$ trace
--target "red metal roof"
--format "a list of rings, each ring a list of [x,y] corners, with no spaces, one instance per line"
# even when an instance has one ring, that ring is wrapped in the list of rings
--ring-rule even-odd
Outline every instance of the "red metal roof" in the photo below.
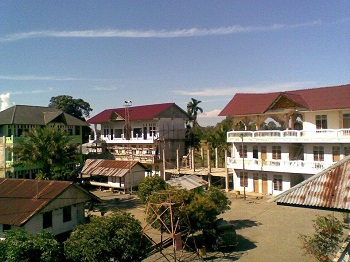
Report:
[[[87,159],[81,172],[84,176],[95,176],[99,175],[104,176],[113,176],[122,177],[128,173],[130,169],[132,169],[135,165],[139,164],[141,165],[139,162],[135,161],[124,161],[114,160],[94,159]]]
[[[337,210],[350,210],[350,155],[329,168],[315,175],[290,189],[282,193],[268,202],[276,202],[283,205],[289,205],[314,208]]]
[[[261,114],[265,113],[276,99],[281,95],[283,95],[303,106],[308,110],[313,111],[321,110],[340,109],[350,108],[350,84],[337,86],[316,88],[300,90],[295,90],[282,92],[264,93],[259,94],[257,93],[252,94],[242,93],[237,93],[220,113],[219,116]]]
[[[158,104],[138,106],[129,107],[129,117],[130,121],[141,120],[146,120],[155,118],[161,113],[167,109],[171,107],[177,105],[174,103],[165,103],[161,104]],[[87,121],[90,124],[95,124],[109,122],[113,113],[114,113],[125,119],[125,108],[116,108],[114,109],[107,109],[98,114]]]
[[[20,226],[29,220],[33,215],[44,207],[55,198],[70,186],[71,186],[73,182],[40,180],[18,179],[10,179],[0,178],[0,224],[4,224]]]

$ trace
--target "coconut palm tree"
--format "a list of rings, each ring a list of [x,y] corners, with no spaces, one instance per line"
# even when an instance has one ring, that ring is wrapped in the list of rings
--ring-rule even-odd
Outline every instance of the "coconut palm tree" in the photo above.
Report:
[[[187,103],[187,111],[191,118],[192,124],[192,126],[195,126],[197,123],[197,119],[198,111],[202,113],[203,113],[203,109],[202,108],[198,106],[202,101],[197,100],[193,98],[191,98],[191,101]]]
[[[28,167],[39,168],[41,172],[40,173],[39,178],[44,179],[61,179],[66,176],[69,165],[76,163],[77,158],[76,147],[71,143],[69,138],[64,131],[60,131],[47,126],[45,127],[38,127],[29,131],[24,133],[18,143],[14,148],[14,154],[16,157],[15,165]]]

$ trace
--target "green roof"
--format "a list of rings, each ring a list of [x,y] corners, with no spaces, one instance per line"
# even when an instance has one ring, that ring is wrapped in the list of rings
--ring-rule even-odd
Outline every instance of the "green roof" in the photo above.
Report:
[[[0,112],[0,125],[24,124],[33,125],[46,125],[55,120],[59,120],[67,125],[80,126],[87,126],[89,125],[85,122],[62,111],[55,108],[38,106],[16,105],[11,107]]]

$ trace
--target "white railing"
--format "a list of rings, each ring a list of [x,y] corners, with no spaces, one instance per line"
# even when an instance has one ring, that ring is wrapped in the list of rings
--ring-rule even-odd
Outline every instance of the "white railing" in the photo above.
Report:
[[[248,131],[229,131],[227,134],[227,142],[237,142],[242,141],[242,137],[245,142],[256,141],[266,141],[266,139],[280,139],[291,140],[289,139],[296,140],[305,140],[316,139],[345,138],[350,140],[350,129],[321,129],[317,130],[285,130],[281,131],[277,130],[270,130]]]
[[[269,160],[253,159],[244,159],[245,169],[250,170],[273,171],[281,172],[302,173],[307,173],[314,174],[327,168],[334,164],[334,162],[313,161],[293,160],[277,160],[273,159]],[[236,159],[230,157],[227,159],[228,167],[231,168],[243,169],[243,159],[241,158]]]
[[[127,140],[124,135],[123,133],[121,136],[122,137],[117,137],[110,135],[100,135],[98,139],[98,140],[108,142],[106,143],[120,142],[125,141]],[[127,141],[140,142],[144,141],[147,142],[152,142],[157,139],[158,139],[158,135],[151,136],[147,135],[145,140],[145,138],[144,138],[143,134],[139,136],[137,135],[133,136]],[[94,141],[95,140],[93,135],[90,135],[89,138],[90,143]]]

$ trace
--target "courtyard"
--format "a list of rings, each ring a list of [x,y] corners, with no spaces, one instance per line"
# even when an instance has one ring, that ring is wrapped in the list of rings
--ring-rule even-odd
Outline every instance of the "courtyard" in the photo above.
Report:
[[[231,201],[231,209],[219,216],[234,224],[236,229],[239,240],[238,246],[233,250],[223,250],[212,252],[207,251],[201,258],[194,254],[186,251],[181,255],[178,250],[177,258],[182,257],[182,261],[240,261],[244,262],[253,261],[300,261],[311,262],[316,260],[307,256],[303,256],[299,236],[300,234],[311,235],[313,232],[313,221],[318,215],[322,215],[332,214],[338,218],[343,219],[342,214],[337,212],[283,206],[279,206],[275,203],[270,203],[266,202],[272,197],[258,195],[248,194],[245,200],[242,196],[236,197],[235,193],[228,192],[227,196]],[[141,221],[142,225],[146,224],[144,217],[145,208],[135,196],[125,195],[114,193],[107,191],[94,191],[93,193],[100,197],[107,204],[110,209],[118,209],[132,214],[136,218]],[[167,261],[161,254],[157,253],[152,256],[144,260],[145,262],[162,261]],[[170,257],[174,252],[171,247],[163,251],[171,262],[175,260]]]

